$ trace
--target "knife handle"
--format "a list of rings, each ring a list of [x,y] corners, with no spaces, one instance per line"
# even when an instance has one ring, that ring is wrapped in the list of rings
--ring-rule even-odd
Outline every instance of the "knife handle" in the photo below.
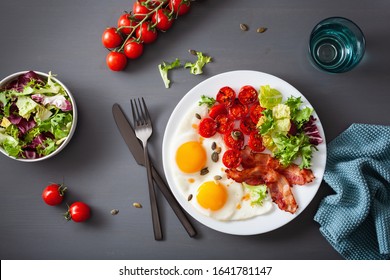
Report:
[[[197,235],[197,233],[188,218],[179,204],[174,197],[172,193],[166,184],[153,165],[152,166],[152,176],[160,190],[163,194],[173,210],[176,215],[186,230],[190,237],[193,237]]]

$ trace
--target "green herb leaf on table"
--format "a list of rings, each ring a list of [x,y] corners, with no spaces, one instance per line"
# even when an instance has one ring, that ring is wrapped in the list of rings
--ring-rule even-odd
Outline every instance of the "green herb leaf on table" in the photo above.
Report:
[[[203,68],[204,66],[212,61],[212,58],[203,54],[202,52],[196,52],[197,56],[197,61],[193,63],[189,62],[185,63],[184,67],[186,68],[190,68],[190,70],[191,74],[198,75],[203,73]]]
[[[168,71],[179,67],[181,66],[181,63],[179,59],[177,57],[176,60],[170,63],[163,62],[163,63],[158,65],[158,68],[160,72],[160,74],[164,82],[165,87],[168,88],[170,87],[170,81],[168,77]]]

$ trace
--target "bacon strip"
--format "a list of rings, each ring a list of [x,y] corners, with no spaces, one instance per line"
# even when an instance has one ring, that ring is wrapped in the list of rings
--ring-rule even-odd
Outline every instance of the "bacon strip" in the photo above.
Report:
[[[298,207],[298,206],[295,199],[293,195],[291,186],[286,177],[280,174],[277,181],[272,183],[267,183],[267,186],[270,192],[271,196],[273,200],[278,206],[280,209],[291,213],[295,213]]]
[[[283,175],[284,175],[291,185],[305,185],[306,183],[310,183],[315,178],[313,172],[309,169],[300,169],[298,165],[293,164],[285,168],[280,167],[276,170]]]
[[[251,185],[256,185],[263,184],[271,182],[276,182],[279,174],[275,170],[267,168],[263,165],[259,165],[252,168],[242,169],[244,170],[238,170],[235,168],[225,170],[228,178],[230,178],[239,183],[245,182]]]

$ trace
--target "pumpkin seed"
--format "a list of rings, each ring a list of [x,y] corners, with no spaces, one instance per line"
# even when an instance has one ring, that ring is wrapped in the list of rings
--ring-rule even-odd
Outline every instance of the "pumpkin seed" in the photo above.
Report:
[[[200,172],[200,175],[205,175],[209,173],[208,167],[203,168]]]
[[[260,27],[258,28],[257,28],[256,32],[259,33],[265,33],[263,32],[267,31],[268,28],[264,27]]]
[[[218,162],[219,158],[219,154],[217,152],[213,152],[211,156],[212,161],[214,162]]]
[[[217,176],[214,176],[214,180],[216,180],[217,181],[222,179],[223,178],[219,175],[215,175]]]
[[[213,142],[211,146],[211,149],[214,150],[215,150],[217,146],[216,142]]]
[[[193,197],[193,196],[194,195],[190,194],[187,199],[189,201],[191,201]]]
[[[192,49],[191,50],[190,48],[189,53],[196,56],[197,55],[197,51],[196,51]]]
[[[241,23],[240,25],[240,29],[244,31],[248,31],[249,28],[248,25]]]
[[[222,150],[222,148],[221,147],[217,147],[215,150],[216,153],[220,154]]]
[[[117,209],[113,209],[109,212],[113,215],[117,215],[119,212],[119,210]]]
[[[195,116],[196,118],[200,120],[201,118],[200,114],[196,113]]]
[[[136,202],[134,204],[133,202],[133,207],[138,208],[142,208],[142,205],[140,203]]]
[[[241,136],[241,132],[239,131],[232,131],[231,134],[232,138],[237,141],[240,136]]]

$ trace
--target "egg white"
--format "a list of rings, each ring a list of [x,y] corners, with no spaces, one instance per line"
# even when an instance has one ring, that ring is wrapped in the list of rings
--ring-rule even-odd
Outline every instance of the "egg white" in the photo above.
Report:
[[[250,200],[243,198],[248,196],[248,191],[239,183],[227,178],[225,171],[226,167],[223,165],[222,160],[223,153],[228,149],[224,143],[222,136],[217,133],[213,136],[209,138],[202,138],[198,133],[197,127],[201,121],[196,116],[197,113],[202,117],[207,116],[207,110],[206,106],[199,106],[197,105],[189,109],[187,114],[179,121],[174,139],[170,144],[172,153],[172,166],[173,176],[176,186],[181,193],[196,210],[206,216],[222,221],[243,220],[267,213],[272,209],[272,201],[269,197],[265,199],[262,206],[252,206]],[[207,167],[209,172],[205,175],[200,175],[200,172],[188,173],[182,172],[178,167],[175,160],[177,148],[188,141],[197,141],[202,143],[207,155],[207,161],[205,167]],[[196,196],[199,187],[205,182],[210,181],[214,181],[217,174],[221,179],[217,181],[226,188],[227,194],[227,200],[225,204],[221,209],[214,211],[203,208],[197,201]],[[221,150],[218,162],[212,161],[212,145],[214,141]]]

